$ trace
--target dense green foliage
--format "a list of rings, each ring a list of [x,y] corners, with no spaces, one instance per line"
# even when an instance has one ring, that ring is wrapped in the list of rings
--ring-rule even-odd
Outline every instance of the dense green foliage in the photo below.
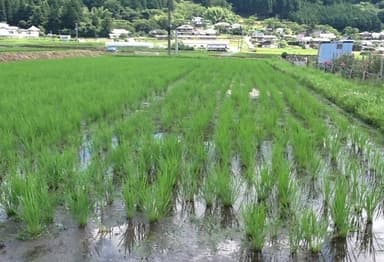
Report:
[[[275,17],[293,20],[300,23],[312,24],[328,24],[341,31],[348,26],[355,27],[361,30],[379,30],[381,26],[380,20],[383,20],[383,2],[373,1],[362,2],[353,0],[343,1],[285,0],[196,0],[190,1],[182,0],[64,0],[0,0],[0,21],[6,21],[13,25],[17,25],[23,28],[33,25],[40,26],[47,33],[74,33],[75,24],[78,24],[80,35],[89,37],[100,36],[107,36],[112,27],[126,28],[131,31],[148,33],[151,29],[167,29],[167,16],[165,10],[169,3],[174,12],[174,25],[180,24],[194,16],[203,16],[214,23],[222,21],[234,21],[232,11],[238,14],[247,16],[252,15],[260,18]],[[214,11],[225,15],[212,16],[212,7],[219,8]]]

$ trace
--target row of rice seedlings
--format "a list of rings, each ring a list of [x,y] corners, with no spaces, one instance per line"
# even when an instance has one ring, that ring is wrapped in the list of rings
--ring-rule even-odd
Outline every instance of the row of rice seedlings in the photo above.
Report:
[[[232,134],[231,130],[233,125],[233,113],[232,109],[231,100],[227,99],[223,104],[220,110],[220,114],[216,124],[215,130],[214,134],[215,150],[217,161],[221,165],[229,166],[230,161],[232,154]]]
[[[334,225],[336,237],[345,238],[348,234],[351,228],[350,223],[351,216],[350,207],[351,209],[350,203],[350,199],[348,195],[348,184],[344,176],[339,176],[336,178],[335,185],[333,195],[333,199],[330,208],[330,212]]]
[[[161,218],[165,216],[170,212],[172,205],[174,189],[180,169],[177,164],[181,159],[164,159],[161,163],[160,173],[157,176],[157,180],[151,185],[147,189],[146,194],[143,201],[143,211],[147,216],[150,222],[156,222]]]
[[[66,203],[76,222],[78,223],[79,227],[84,227],[87,225],[89,217],[91,213],[94,200],[91,193],[92,191],[92,183],[91,172],[86,170],[84,171],[79,171],[76,175],[68,185],[66,196]]]
[[[288,118],[288,129],[289,135],[291,142],[296,163],[299,170],[299,172],[307,172],[310,176],[315,177],[319,169],[319,165],[320,163],[318,158],[316,158],[316,148],[313,141],[310,133],[305,129],[298,124],[293,118]]]
[[[45,226],[53,221],[54,211],[52,197],[48,192],[48,188],[43,179],[36,174],[21,175],[14,172],[9,175],[2,186],[1,203],[5,208],[8,215],[15,215],[23,221],[26,227],[25,230],[28,235],[34,237],[38,236],[44,230]]]

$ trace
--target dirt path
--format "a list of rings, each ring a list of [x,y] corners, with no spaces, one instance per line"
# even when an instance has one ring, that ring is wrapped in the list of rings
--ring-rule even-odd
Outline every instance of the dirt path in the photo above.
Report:
[[[68,51],[46,51],[24,52],[8,52],[0,53],[0,63],[15,61],[29,60],[44,59],[59,59],[73,57],[92,57],[101,55],[103,52],[99,51],[81,50],[72,50]]]

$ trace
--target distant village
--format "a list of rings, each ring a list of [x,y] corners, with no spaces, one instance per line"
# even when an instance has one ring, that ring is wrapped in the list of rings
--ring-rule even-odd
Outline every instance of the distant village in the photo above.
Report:
[[[249,50],[252,50],[259,47],[276,48],[282,48],[288,46],[298,46],[304,48],[313,48],[317,49],[321,43],[349,39],[349,36],[338,36],[331,32],[316,30],[309,34],[306,32],[295,34],[287,33],[285,29],[280,27],[274,28],[267,27],[256,30],[243,30],[244,26],[238,23],[231,24],[226,22],[220,22],[212,25],[206,22],[204,18],[200,17],[194,17],[184,24],[177,27],[171,37],[186,47],[193,49],[213,49],[217,51],[226,51],[230,49],[230,37],[224,37],[227,35],[237,35],[237,38],[242,37]],[[384,53],[384,32],[362,32],[357,35],[358,41],[354,42],[354,51],[374,51]],[[15,26],[11,26],[4,22],[0,22],[0,38],[37,38],[43,35],[39,28],[35,26],[25,29],[20,28]],[[125,29],[114,28],[110,33],[109,37],[115,44],[110,42],[106,45],[123,46],[141,46],[152,47],[152,44],[136,43],[133,39],[131,32]],[[167,32],[164,30],[151,30],[148,35],[158,40],[167,40]],[[58,38],[64,41],[72,40],[70,35],[59,35]],[[117,42],[127,42],[123,43],[116,44]]]

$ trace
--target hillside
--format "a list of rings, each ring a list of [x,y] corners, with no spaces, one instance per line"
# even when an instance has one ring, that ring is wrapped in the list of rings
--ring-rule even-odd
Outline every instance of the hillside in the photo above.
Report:
[[[112,28],[116,27],[128,29],[132,32],[147,33],[152,29],[167,29],[167,19],[166,10],[169,0],[0,0],[0,20],[24,28],[34,25],[40,27],[46,33],[72,33],[77,23],[80,35],[85,37],[106,36]],[[246,17],[250,16],[262,19],[272,17],[291,20],[303,24],[313,25],[322,24],[328,24],[340,31],[344,30],[347,26],[357,28],[361,31],[380,31],[381,23],[384,18],[384,2],[375,0],[364,2],[351,0],[347,1],[337,0],[246,0],[195,0],[191,1],[181,0],[170,0],[174,9],[173,18],[173,24],[177,26],[193,16],[202,16],[213,22],[235,22],[241,16]]]

